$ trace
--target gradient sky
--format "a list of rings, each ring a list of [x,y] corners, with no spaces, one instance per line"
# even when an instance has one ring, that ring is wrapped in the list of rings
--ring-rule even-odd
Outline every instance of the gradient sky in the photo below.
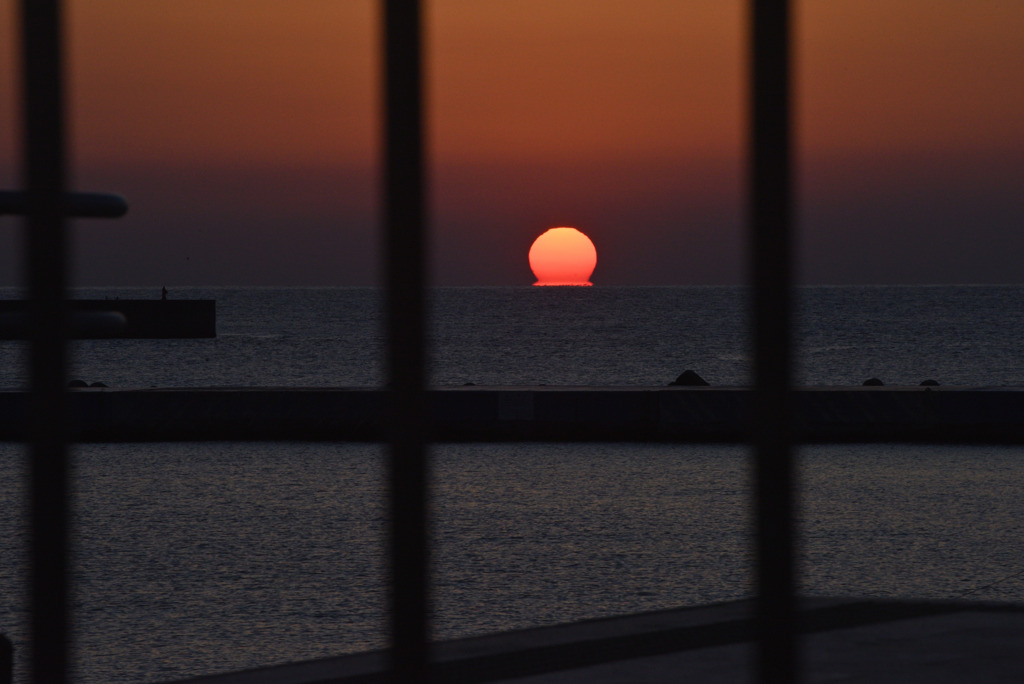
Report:
[[[433,281],[442,285],[532,284],[527,255],[532,240],[552,225],[575,225],[591,236],[599,251],[595,285],[731,284],[743,281],[743,171],[746,11],[741,0],[434,0],[427,2]],[[121,192],[131,203],[130,215],[118,222],[75,222],[77,285],[362,285],[379,283],[377,9],[372,0],[74,0],[68,3],[72,151],[75,189]],[[807,283],[1024,282],[1024,3],[1019,0],[802,0],[796,6],[800,276]],[[0,187],[16,187],[18,173],[15,2],[0,0]],[[0,223],[0,285],[18,284],[19,223],[9,217]]]

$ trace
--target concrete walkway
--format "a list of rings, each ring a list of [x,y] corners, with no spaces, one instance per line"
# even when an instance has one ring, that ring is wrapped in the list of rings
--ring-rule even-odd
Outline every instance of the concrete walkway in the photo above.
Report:
[[[744,601],[597,620],[439,643],[436,650],[437,682],[513,682],[525,684],[704,683],[753,682],[752,603]],[[1024,606],[960,602],[912,602],[842,599],[810,599],[803,601],[802,681],[883,683],[1024,682]],[[375,652],[188,680],[192,684],[291,684],[383,682],[384,653]]]

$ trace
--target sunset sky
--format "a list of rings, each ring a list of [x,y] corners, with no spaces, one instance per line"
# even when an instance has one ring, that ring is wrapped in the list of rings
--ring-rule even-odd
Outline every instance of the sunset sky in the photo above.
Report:
[[[434,0],[427,2],[428,80],[433,282],[440,285],[529,285],[534,281],[526,256],[533,240],[551,226],[576,226],[591,236],[599,253],[594,285],[735,284],[744,279],[743,226],[746,8],[739,0]],[[379,76],[377,3],[369,0],[77,0],[68,3],[73,187],[123,193],[131,204],[128,218],[74,223],[77,285],[368,285],[380,282],[378,220]],[[1019,0],[805,0],[795,3],[800,274],[805,283],[1024,282],[1024,3]],[[15,2],[0,0],[0,187],[18,187]],[[0,221],[0,286],[17,284],[18,221]]]

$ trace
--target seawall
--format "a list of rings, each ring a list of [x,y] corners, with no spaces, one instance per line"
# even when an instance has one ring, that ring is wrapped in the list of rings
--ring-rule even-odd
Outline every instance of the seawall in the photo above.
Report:
[[[748,439],[751,393],[747,388],[627,387],[601,388],[527,387],[472,387],[434,389],[428,393],[431,438],[437,441],[524,441],[741,442]],[[69,391],[76,441],[183,441],[269,439],[278,440],[371,441],[385,440],[388,393],[379,389],[280,388],[142,389],[84,388]],[[805,442],[952,442],[1024,444],[1024,388],[823,387],[794,390],[795,436]],[[0,441],[19,441],[26,438],[28,394],[20,390],[0,391]]]

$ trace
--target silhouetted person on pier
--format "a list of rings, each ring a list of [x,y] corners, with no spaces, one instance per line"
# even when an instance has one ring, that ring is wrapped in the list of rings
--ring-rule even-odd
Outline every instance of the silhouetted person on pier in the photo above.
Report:
[[[161,296],[161,300],[166,301],[167,299],[168,291],[165,286],[162,286]]]

